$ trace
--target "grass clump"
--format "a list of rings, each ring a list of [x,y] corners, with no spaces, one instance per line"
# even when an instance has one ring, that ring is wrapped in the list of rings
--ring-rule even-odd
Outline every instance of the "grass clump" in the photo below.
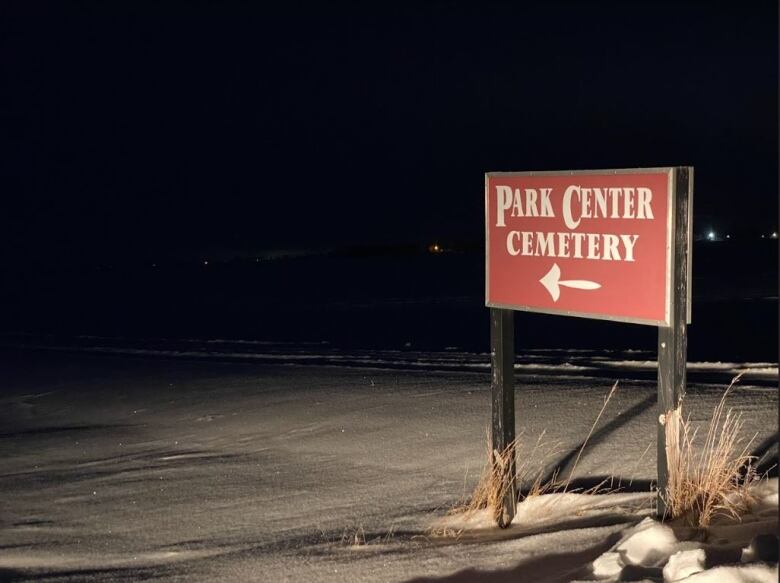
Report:
[[[545,432],[539,436],[530,452],[520,455],[523,450],[522,434],[517,436],[502,452],[491,447],[488,437],[487,462],[483,468],[480,478],[468,501],[454,508],[452,513],[464,513],[469,514],[489,508],[495,521],[499,520],[505,495],[511,487],[512,470],[514,470],[515,484],[531,483],[525,497],[543,494],[559,487],[556,473],[551,480],[544,481],[545,471],[548,460],[557,454],[557,444],[544,442]],[[517,462],[518,457],[521,461]]]
[[[511,486],[512,470],[514,466],[515,484],[528,486],[516,502],[535,496],[562,491],[567,491],[584,449],[607,406],[618,387],[617,381],[605,398],[603,405],[577,455],[572,468],[565,481],[560,478],[557,468],[548,476],[548,468],[554,464],[561,451],[560,442],[545,441],[546,430],[540,434],[530,451],[523,452],[522,431],[502,452],[492,448],[488,432],[487,462],[483,468],[480,478],[468,501],[455,507],[451,513],[463,513],[467,515],[489,508],[497,524],[503,510],[502,506],[505,495]],[[593,494],[602,492],[605,481],[583,493]]]
[[[666,491],[662,494],[666,505],[667,518],[682,519],[692,526],[706,529],[716,515],[725,515],[737,518],[750,507],[749,487],[758,477],[752,465],[756,458],[748,453],[756,435],[746,441],[742,434],[744,423],[741,413],[736,413],[730,408],[726,410],[726,400],[741,375],[737,375],[731,382],[713,411],[707,427],[707,433],[700,450],[697,446],[698,427],[694,429],[689,417],[682,419],[679,409],[667,413],[665,423],[669,477]]]

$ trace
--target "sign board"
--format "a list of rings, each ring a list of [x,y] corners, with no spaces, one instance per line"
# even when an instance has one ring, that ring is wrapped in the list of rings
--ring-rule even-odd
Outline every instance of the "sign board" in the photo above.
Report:
[[[672,324],[673,285],[675,233],[686,232],[690,249],[690,211],[684,219],[687,225],[677,225],[674,168],[546,172],[488,172],[485,177],[486,258],[486,305],[490,307],[602,319],[666,327]],[[685,312],[690,323],[690,288],[688,284]],[[688,252],[686,269],[690,279],[690,256]]]
[[[508,526],[515,514],[517,487],[514,471],[515,414],[513,309],[654,325],[658,330],[657,515],[666,518],[670,452],[680,444],[678,420],[686,385],[687,325],[690,321],[691,239],[693,167],[553,172],[487,172],[485,179],[486,263],[486,305],[491,308],[491,452],[506,452],[506,458],[492,454],[493,470],[503,477],[507,471],[507,485],[493,517],[501,528]]]

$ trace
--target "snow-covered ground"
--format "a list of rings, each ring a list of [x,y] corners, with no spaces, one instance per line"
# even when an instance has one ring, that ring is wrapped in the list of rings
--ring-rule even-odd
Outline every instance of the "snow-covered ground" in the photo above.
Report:
[[[577,466],[575,484],[585,487],[611,475],[619,493],[597,496],[569,493],[533,498],[521,504],[511,529],[497,530],[478,514],[467,525],[445,514],[474,487],[484,460],[489,408],[489,379],[485,369],[441,365],[443,354],[414,357],[431,364],[418,369],[373,361],[367,366],[337,366],[336,359],[303,364],[301,359],[235,362],[80,353],[3,350],[0,359],[0,580],[99,581],[158,579],[173,581],[524,581],[629,580],[752,581],[777,580],[777,566],[760,561],[768,551],[749,547],[757,534],[777,532],[777,481],[762,485],[752,515],[741,525],[718,523],[707,536],[650,521],[649,482],[655,477],[656,383],[627,370]],[[570,468],[572,456],[587,435],[615,378],[593,355],[558,369],[540,355],[536,363],[548,368],[518,367],[516,401],[518,431],[532,444],[541,433],[557,446],[552,460]],[[776,454],[778,393],[766,379],[778,371],[775,363],[761,363],[755,382],[746,377],[729,401],[744,417],[763,465]],[[691,382],[684,406],[695,422],[707,419],[726,385]],[[611,364],[620,370],[619,360],[647,362],[647,356],[619,354]],[[752,366],[727,362],[728,372]],[[459,354],[445,356],[457,365]]]

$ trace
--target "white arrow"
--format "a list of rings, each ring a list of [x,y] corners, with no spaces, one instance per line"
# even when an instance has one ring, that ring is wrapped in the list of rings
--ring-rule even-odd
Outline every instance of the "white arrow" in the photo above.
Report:
[[[554,302],[557,302],[560,296],[560,286],[585,290],[592,290],[601,288],[601,284],[592,281],[584,280],[560,280],[561,270],[555,262],[549,272],[543,277],[539,281],[549,292]]]

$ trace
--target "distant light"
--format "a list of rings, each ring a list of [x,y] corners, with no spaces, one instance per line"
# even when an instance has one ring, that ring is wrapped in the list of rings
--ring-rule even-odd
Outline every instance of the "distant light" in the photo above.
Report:
[[[777,232],[773,232],[771,236],[771,237],[776,239],[777,237],[778,239],[778,235]]]
[[[208,260],[204,260],[203,263],[204,265],[208,265],[209,261],[208,263]]]
[[[711,230],[707,235],[707,239],[711,241],[714,240],[715,240],[716,235],[714,231]]]
[[[726,236],[726,239],[730,239],[730,235],[728,233]]]

